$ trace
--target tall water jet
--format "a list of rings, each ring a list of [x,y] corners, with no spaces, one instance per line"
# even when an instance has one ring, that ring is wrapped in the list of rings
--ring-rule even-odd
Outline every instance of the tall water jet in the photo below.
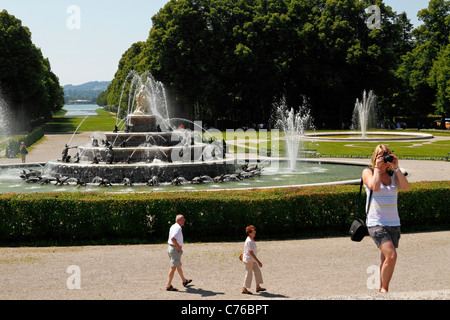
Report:
[[[284,132],[286,145],[287,157],[289,161],[289,166],[291,171],[295,172],[299,149],[303,146],[303,142],[305,137],[305,130],[314,130],[313,119],[310,113],[310,110],[306,102],[300,107],[298,112],[295,112],[294,108],[289,109],[284,98],[279,104],[275,104],[277,117],[276,120],[276,127]]]
[[[78,131],[81,126],[84,122],[89,116],[90,115],[86,115],[85,117],[80,123],[76,129],[71,137],[71,138],[68,143],[67,145],[70,145],[74,137]]]
[[[368,94],[364,89],[362,101],[356,100],[353,116],[352,122],[353,126],[360,129],[361,131],[362,138],[366,138],[366,133],[370,125],[374,124],[376,120],[375,117],[375,107],[377,100],[376,96],[371,89]]]
[[[11,122],[8,105],[5,100],[0,88],[0,137],[2,137],[7,136],[11,134],[10,129]]]

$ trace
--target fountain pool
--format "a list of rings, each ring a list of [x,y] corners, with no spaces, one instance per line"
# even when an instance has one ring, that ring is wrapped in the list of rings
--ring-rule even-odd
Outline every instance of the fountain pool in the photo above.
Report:
[[[358,184],[365,165],[355,165],[341,164],[330,162],[298,161],[295,172],[291,170],[291,163],[288,161],[281,161],[278,166],[272,166],[268,164],[259,164],[262,169],[261,175],[251,178],[238,181],[230,181],[217,183],[213,182],[196,183],[187,180],[178,185],[173,185],[168,182],[162,183],[156,186],[149,186],[145,183],[136,183],[131,186],[127,186],[121,183],[113,183],[110,187],[101,186],[97,183],[90,182],[83,186],[76,186],[76,182],[74,181],[61,185],[55,185],[55,182],[46,184],[28,183],[22,180],[19,176],[25,168],[17,167],[0,166],[0,193],[42,193],[65,192],[99,192],[118,193],[141,192],[160,192],[183,191],[207,191],[241,189],[264,188],[290,187],[321,184]],[[27,167],[26,170],[32,169],[42,171],[43,167]]]
[[[138,192],[240,189],[286,187],[320,184],[358,183],[363,169],[358,165],[339,164],[314,161],[298,161],[298,151],[306,137],[305,132],[314,128],[306,97],[304,104],[296,109],[289,107],[284,99],[278,104],[274,104],[277,118],[276,127],[284,132],[287,148],[284,158],[278,158],[276,138],[271,144],[271,155],[267,160],[263,142],[260,146],[262,158],[255,169],[256,160],[250,161],[249,167],[244,168],[245,160],[229,157],[225,140],[219,141],[211,132],[204,130],[202,124],[184,119],[170,117],[166,92],[163,84],[155,80],[148,71],[140,75],[132,70],[127,77],[122,90],[118,111],[114,131],[96,134],[84,145],[75,146],[71,144],[74,136],[83,122],[79,126],[68,143],[64,146],[61,158],[49,161],[32,173],[23,168],[0,168],[0,193],[92,192]],[[181,120],[189,127],[173,124]],[[129,102],[122,106],[122,97]],[[279,135],[271,133],[271,139]],[[118,119],[122,115],[126,115],[122,120]]]

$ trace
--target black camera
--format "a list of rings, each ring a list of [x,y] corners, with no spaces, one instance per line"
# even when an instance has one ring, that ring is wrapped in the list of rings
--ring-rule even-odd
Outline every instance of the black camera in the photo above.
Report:
[[[394,158],[392,155],[390,155],[385,151],[382,157],[383,157],[385,163],[390,162],[392,162]]]

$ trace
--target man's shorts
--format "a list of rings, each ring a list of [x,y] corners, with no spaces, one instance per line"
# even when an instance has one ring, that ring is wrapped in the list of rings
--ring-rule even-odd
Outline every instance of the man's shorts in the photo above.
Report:
[[[378,226],[368,227],[368,230],[369,234],[374,241],[378,248],[381,244],[382,244],[391,240],[395,248],[398,248],[400,236],[400,226],[396,226],[392,227],[388,226],[376,225]]]
[[[178,252],[176,246],[172,245],[169,245],[168,248],[168,254],[170,258],[170,266],[173,267],[179,267],[181,264],[182,249],[180,252]]]

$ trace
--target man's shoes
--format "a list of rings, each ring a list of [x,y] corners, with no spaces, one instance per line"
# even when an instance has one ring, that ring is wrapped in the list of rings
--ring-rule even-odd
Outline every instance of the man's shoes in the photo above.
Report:
[[[171,285],[171,286],[166,288],[166,291],[179,291],[179,290]]]
[[[187,280],[189,279],[187,279],[182,283],[184,287],[187,287],[188,284],[192,282],[192,279]]]

